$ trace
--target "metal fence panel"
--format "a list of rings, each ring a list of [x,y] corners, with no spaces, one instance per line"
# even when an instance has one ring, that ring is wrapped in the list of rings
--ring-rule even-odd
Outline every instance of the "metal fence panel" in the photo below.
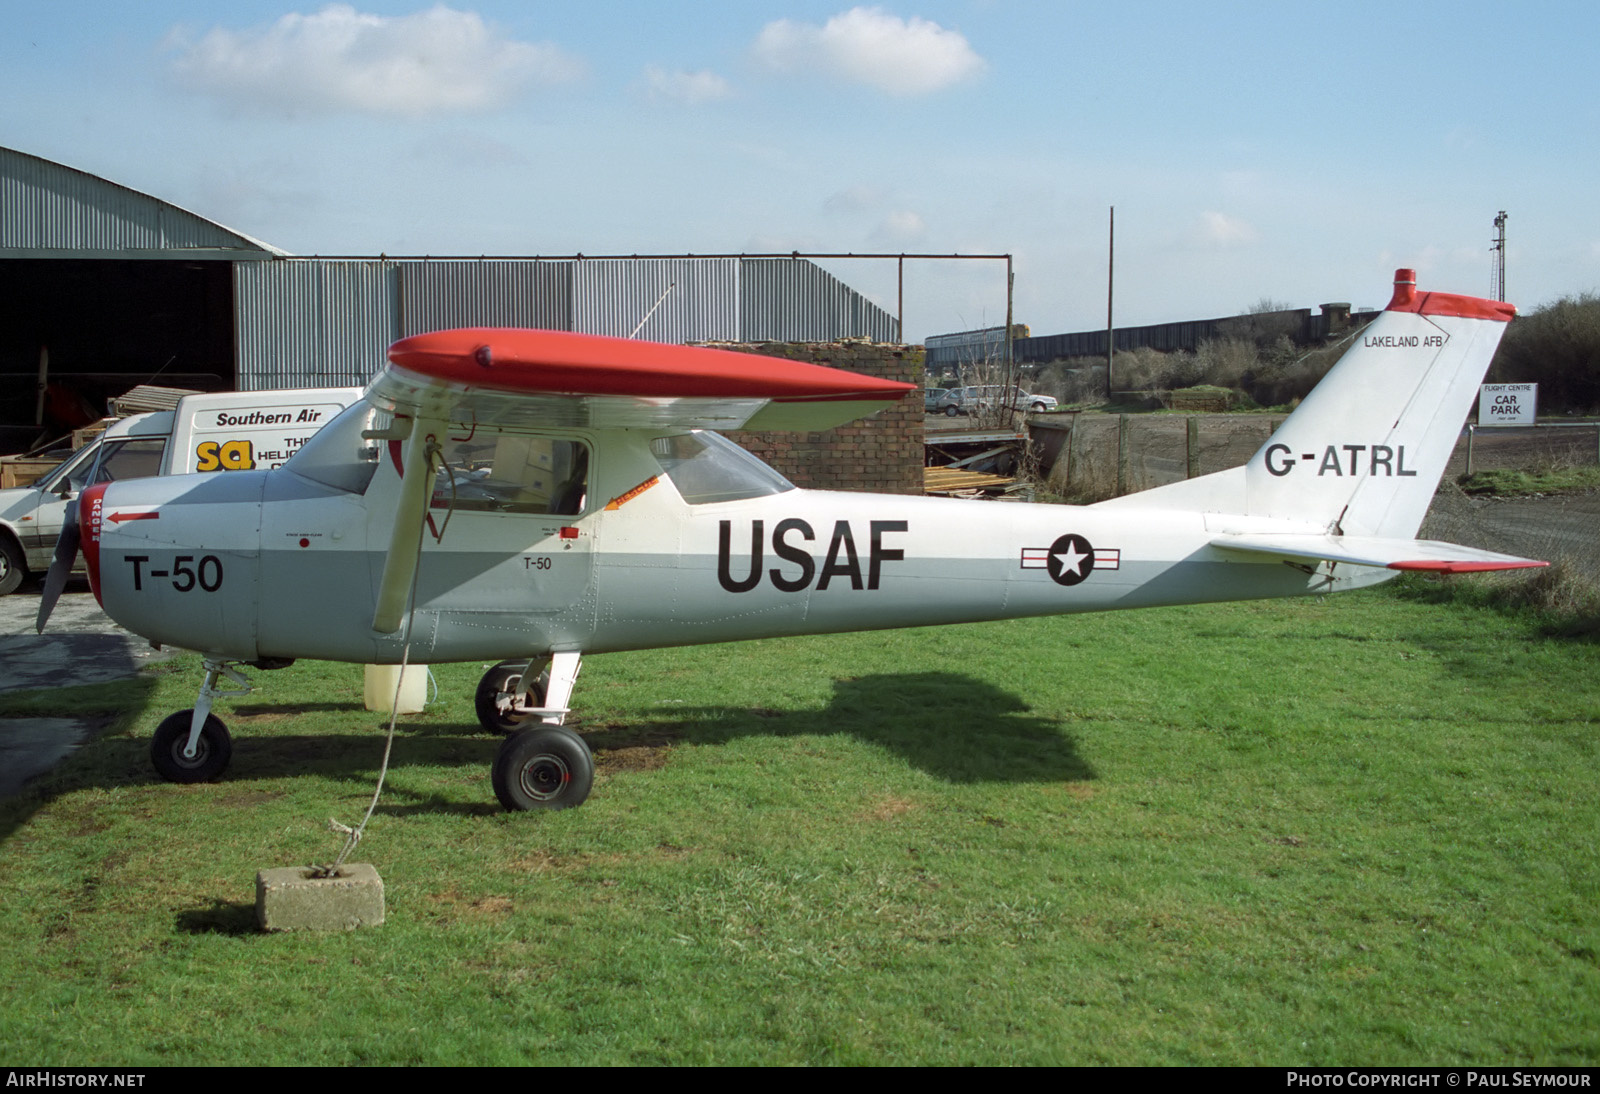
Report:
[[[639,338],[670,343],[733,340],[833,341],[847,336],[894,342],[895,322],[887,313],[810,262],[687,258],[595,260],[410,260],[298,259],[237,263],[234,272],[239,385],[244,390],[365,383],[382,363],[387,346],[398,338],[423,331],[463,326],[510,326],[579,331],[627,338],[644,321]],[[755,266],[753,286],[744,276]]]
[[[965,378],[968,369],[977,366],[991,367],[1005,363],[1007,350],[1005,327],[992,327],[978,330],[931,336],[924,339],[926,368],[933,374],[948,370],[953,371]]]
[[[1061,443],[1047,474],[1053,490],[1075,499],[1096,500],[1144,490],[1242,465],[1264,444],[1283,419],[1265,415],[1116,415],[1084,414],[1051,426],[1070,429],[1069,436]],[[1120,467],[1124,430],[1126,434],[1126,464]]]
[[[815,264],[801,259],[743,259],[740,272],[740,338],[745,341],[831,341],[849,337],[892,343],[900,341],[896,318]]]
[[[626,259],[618,260],[585,260],[572,263],[572,330],[627,338],[638,328],[639,339],[668,343],[738,339],[739,269],[737,259]]]
[[[365,384],[383,363],[386,348],[399,337],[399,296],[395,265],[382,261],[300,260],[234,264],[238,383],[241,391]]]
[[[398,262],[402,336],[436,330],[477,326],[572,330],[572,261],[500,260],[427,260]]]

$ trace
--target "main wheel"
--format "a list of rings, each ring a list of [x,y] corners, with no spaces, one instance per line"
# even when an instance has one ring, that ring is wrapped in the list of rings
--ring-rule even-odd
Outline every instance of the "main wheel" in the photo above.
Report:
[[[576,807],[586,799],[592,787],[594,772],[593,757],[586,743],[572,730],[557,725],[543,725],[515,733],[502,744],[492,767],[492,782],[497,799],[509,811],[558,810]]]
[[[232,750],[231,737],[224,723],[214,715],[206,715],[194,757],[185,757],[184,752],[190,732],[193,710],[183,710],[170,715],[160,723],[152,739],[151,758],[156,771],[166,780],[179,783],[193,783],[217,779],[228,766]]]
[[[945,409],[945,412],[948,417],[957,417],[961,412],[960,408],[954,404],[948,404]]]
[[[1046,404],[1040,402],[1036,402],[1031,405],[1031,410],[1036,413],[1044,413],[1047,409]]]
[[[512,734],[520,728],[528,717],[503,710],[497,701],[500,697],[514,694],[520,682],[525,661],[510,660],[502,662],[490,668],[481,679],[475,694],[475,711],[480,724],[488,731],[503,734]],[[547,672],[541,674],[528,691],[532,706],[543,706],[549,677]]]
[[[8,534],[0,533],[0,595],[10,594],[20,586],[27,573],[24,555],[20,547]]]

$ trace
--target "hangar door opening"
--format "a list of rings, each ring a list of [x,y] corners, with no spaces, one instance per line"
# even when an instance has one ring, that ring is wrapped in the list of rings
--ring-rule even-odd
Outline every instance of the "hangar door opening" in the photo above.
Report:
[[[208,390],[230,390],[235,384],[231,262],[223,261],[80,259],[0,259],[0,453],[23,451],[104,416],[107,401],[140,384]],[[42,371],[47,384],[42,401],[38,387]]]

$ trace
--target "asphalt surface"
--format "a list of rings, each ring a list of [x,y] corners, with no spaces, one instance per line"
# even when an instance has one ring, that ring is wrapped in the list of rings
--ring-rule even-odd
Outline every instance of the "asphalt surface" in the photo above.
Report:
[[[154,651],[147,642],[120,628],[106,616],[82,582],[74,582],[61,597],[42,636],[34,631],[41,596],[36,586],[26,585],[19,592],[0,598],[0,692],[88,684],[131,677],[144,666],[172,657],[176,650]],[[90,720],[72,717],[41,717],[33,718],[0,718],[0,798],[17,794],[28,780],[51,769],[91,735],[95,726]]]

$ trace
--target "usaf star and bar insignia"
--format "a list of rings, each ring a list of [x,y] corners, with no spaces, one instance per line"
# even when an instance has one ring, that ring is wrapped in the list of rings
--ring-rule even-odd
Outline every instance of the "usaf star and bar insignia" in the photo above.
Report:
[[[1068,534],[1059,537],[1047,548],[1022,548],[1020,565],[1022,569],[1046,569],[1053,581],[1064,586],[1076,585],[1084,580],[1096,569],[1114,570],[1120,567],[1120,549],[1095,549],[1082,535]]]

